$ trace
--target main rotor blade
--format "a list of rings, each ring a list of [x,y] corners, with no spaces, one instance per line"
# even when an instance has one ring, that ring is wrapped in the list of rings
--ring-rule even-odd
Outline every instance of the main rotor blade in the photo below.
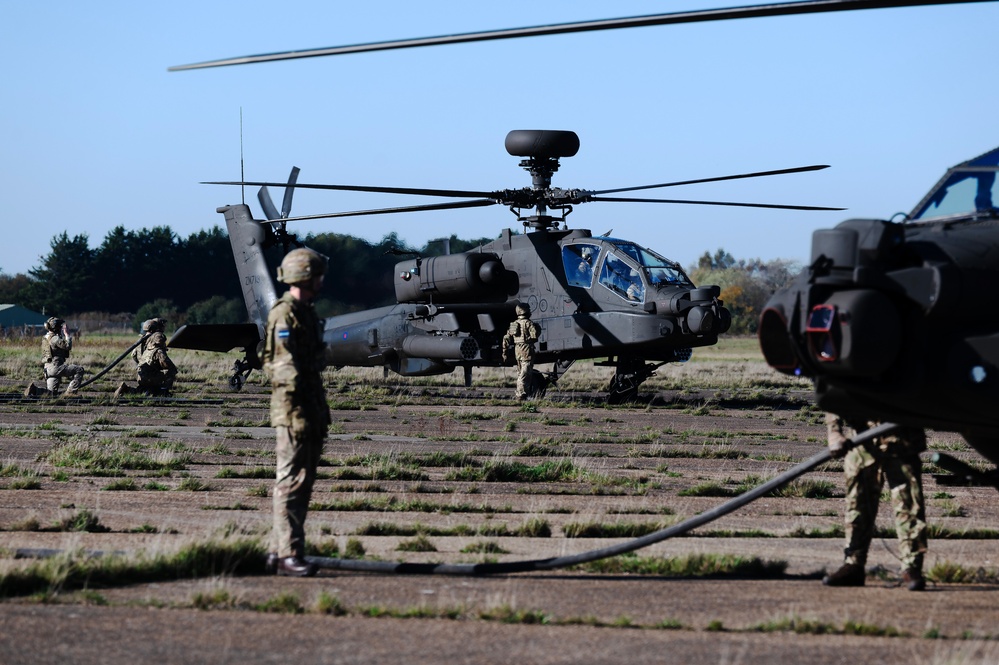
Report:
[[[290,214],[294,189],[300,170],[298,167],[293,166],[289,176],[289,178],[285,188],[281,213],[281,218],[287,218]]]
[[[265,182],[219,181],[204,181],[199,184],[226,185],[239,185],[266,187],[270,186],[277,187],[311,189],[388,193],[464,198],[473,197],[494,197],[497,192],[414,188],[367,186],[343,185],[311,184]]]
[[[596,191],[590,192],[594,195],[667,187],[712,182],[777,175],[820,170],[830,167],[827,165],[813,165],[809,166],[733,175],[700,179],[673,182],[650,185]]]
[[[270,196],[267,186],[262,186],[257,195],[261,207],[268,220],[277,220],[281,217]]]
[[[299,221],[343,217],[399,213],[404,212],[413,212],[481,207],[496,205],[496,202],[488,199],[475,200],[460,202],[389,208],[365,210],[291,217],[285,219],[265,220],[269,223],[276,224],[292,221]]]
[[[760,208],[823,211],[842,211],[847,209],[843,208],[808,206],[752,203],[712,201],[692,200],[654,199],[619,197],[592,197],[588,201],[617,202],[658,203],[685,204],[727,206]]]
[[[987,2],[996,0],[802,0],[804,1],[734,7],[556,24],[419,38],[280,52],[223,59],[169,67],[167,71],[175,71],[332,55],[388,50],[447,44],[463,43],[638,27],[759,17],[808,14],[883,8]]]

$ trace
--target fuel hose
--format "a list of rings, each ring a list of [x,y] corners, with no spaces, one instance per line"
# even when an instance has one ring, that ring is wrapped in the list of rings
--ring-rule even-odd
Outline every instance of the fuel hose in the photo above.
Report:
[[[768,494],[821,465],[832,457],[828,449],[824,449],[810,458],[768,481],[711,509],[674,525],[636,539],[604,548],[566,556],[543,559],[504,562],[465,564],[390,562],[307,556],[306,560],[323,569],[395,574],[477,576],[560,569],[632,552],[670,538],[682,535],[697,527],[710,523]],[[845,448],[861,445],[895,430],[898,426],[891,423],[885,423],[859,434],[845,444]]]
[[[462,564],[374,561],[307,556],[306,560],[322,569],[387,574],[480,576],[560,569],[632,552],[673,537],[679,536],[722,517],[776,490],[830,460],[832,456],[826,448],[810,458],[768,481],[711,509],[674,525],[639,538],[615,545],[572,555],[542,559],[490,563]],[[885,423],[861,433],[845,444],[845,449],[864,444],[895,430],[899,426],[892,423]],[[45,558],[59,555],[63,550],[20,548],[14,551],[14,558]],[[107,553],[98,551],[88,551],[88,556],[100,556]]]
[[[100,378],[124,359],[130,352],[141,344],[151,333],[146,333],[137,341],[113,361],[94,376],[80,384],[80,388],[87,386]]]

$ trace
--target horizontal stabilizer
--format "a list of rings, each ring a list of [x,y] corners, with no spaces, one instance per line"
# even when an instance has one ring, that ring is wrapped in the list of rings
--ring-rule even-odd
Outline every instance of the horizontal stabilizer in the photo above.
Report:
[[[236,348],[247,349],[254,353],[260,341],[260,333],[257,325],[252,323],[241,324],[205,324],[185,325],[176,330],[168,343],[169,348],[189,349],[219,352],[227,352]]]

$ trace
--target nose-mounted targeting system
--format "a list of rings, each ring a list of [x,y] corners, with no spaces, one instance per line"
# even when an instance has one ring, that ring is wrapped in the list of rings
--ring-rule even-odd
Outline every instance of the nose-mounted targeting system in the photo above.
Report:
[[[760,345],[768,364],[785,373],[815,378],[819,407],[837,413],[965,433],[970,442],[999,437],[999,315],[999,191],[996,174],[999,169],[999,148],[953,167],[901,223],[857,218],[814,233],[810,265],[785,289],[775,294],[766,307],[759,326]]]

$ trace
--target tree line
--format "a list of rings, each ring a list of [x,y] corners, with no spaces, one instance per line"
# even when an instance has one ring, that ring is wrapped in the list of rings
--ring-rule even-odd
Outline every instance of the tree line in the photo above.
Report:
[[[247,320],[228,234],[218,226],[181,237],[165,225],[135,231],[119,226],[109,232],[99,246],[91,248],[88,235],[61,233],[51,240],[49,253],[27,274],[10,275],[0,272],[0,302],[18,304],[33,310],[66,317],[84,313],[107,313],[109,318],[121,318],[126,312],[135,324],[156,315],[169,319],[172,328],[184,323],[233,323]],[[324,233],[305,236],[303,243],[331,258],[330,269],[316,306],[322,317],[382,306],[394,303],[394,268],[400,251],[429,256],[444,254],[445,239],[436,239],[419,248],[407,246],[394,232],[375,243],[344,234]],[[695,284],[717,284],[722,287],[721,297],[733,315],[732,334],[754,333],[763,305],[775,290],[787,284],[801,267],[792,260],[739,260],[721,248],[713,254],[706,252],[688,271]],[[463,252],[492,239],[463,240],[452,235],[448,240],[451,252]],[[283,250],[274,246],[265,252],[270,266],[279,265]]]
[[[137,321],[161,315],[175,326],[181,323],[232,323],[246,320],[246,313],[228,234],[218,226],[182,237],[166,226],[131,231],[120,225],[109,232],[99,246],[91,247],[88,234],[69,235],[66,231],[52,238],[49,251],[29,273],[12,275],[0,272],[0,302],[17,304],[36,311],[65,317],[86,312],[134,313]],[[432,240],[422,247],[409,247],[392,232],[376,244],[348,235],[325,233],[305,236],[303,243],[333,260],[317,305],[321,315],[327,316],[394,303],[393,273],[399,257],[387,251],[395,250],[427,256],[444,253],[444,239]],[[466,251],[491,239],[461,240],[454,236],[449,239],[452,252]],[[271,267],[279,265],[284,250],[277,245],[264,252]]]
[[[689,270],[689,275],[695,284],[717,284],[721,289],[720,298],[732,314],[732,325],[728,334],[755,334],[764,306],[775,291],[789,284],[802,268],[799,262],[783,259],[764,261],[757,259],[747,260],[734,258],[730,253],[720,248],[713,254],[706,252],[699,258],[698,264]]]

